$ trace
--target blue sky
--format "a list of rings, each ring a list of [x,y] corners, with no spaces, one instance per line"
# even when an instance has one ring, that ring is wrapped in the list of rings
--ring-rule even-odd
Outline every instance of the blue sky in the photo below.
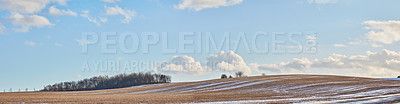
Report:
[[[400,66],[400,50],[399,46],[400,36],[399,5],[400,1],[396,0],[283,0],[276,1],[268,0],[170,0],[166,1],[154,0],[131,1],[125,0],[40,0],[35,1],[25,0],[0,0],[0,59],[0,80],[3,84],[0,89],[19,88],[38,89],[45,85],[63,81],[77,80],[98,75],[112,75],[120,73],[141,72],[150,71],[172,75],[172,80],[176,82],[183,81],[192,81],[216,78],[223,73],[230,75],[238,71],[245,71],[248,75],[301,73],[312,74],[323,74],[346,75],[370,77],[396,77],[400,71],[397,67]],[[258,37],[256,44],[261,47],[267,42],[273,42],[273,36],[277,33],[283,34],[275,38],[286,43],[279,46],[269,44],[269,52],[255,52],[254,45],[247,46],[241,41],[236,51],[230,48],[214,49],[206,46],[205,38],[207,31],[211,33],[217,43],[222,40],[225,32],[230,32],[230,46],[238,43],[237,39],[242,31],[250,42],[257,32],[265,32],[268,36]],[[135,32],[140,39],[138,52],[134,53],[122,52],[120,46],[112,44],[108,47],[112,49],[117,49],[117,53],[104,53],[102,46],[105,42],[102,38],[105,32],[116,33],[109,40],[122,41],[118,37],[125,32]],[[133,61],[146,62],[159,62],[165,65],[148,65],[144,68],[128,71],[83,71],[86,62],[91,68],[95,62],[115,62],[119,61],[122,65]],[[187,49],[197,51],[192,53],[186,53],[179,51],[180,38],[182,32],[200,32],[201,36],[197,34],[187,36],[186,40],[193,40],[193,44],[186,45]],[[144,52],[141,42],[147,41],[143,32],[153,32],[158,33],[159,39],[157,43],[149,46],[148,53]],[[99,41],[93,45],[82,40],[85,32],[94,33],[99,37]],[[177,49],[178,52],[164,53],[162,32],[167,32],[168,48]],[[315,42],[315,52],[308,53],[303,50],[309,46],[306,42]],[[127,39],[124,44],[128,47],[134,47],[136,41]],[[276,46],[285,53],[274,53],[271,46]],[[82,48],[86,44],[89,48],[88,53],[82,53]],[[299,45],[302,51],[297,53],[291,53],[287,51],[299,50]],[[215,66],[205,64],[211,61],[217,62]],[[294,37],[287,38],[292,33],[300,34]],[[290,44],[290,39],[295,40],[298,44]],[[246,52],[247,47],[252,52]],[[206,48],[211,50],[205,53]],[[172,62],[182,62],[187,64],[177,63]],[[198,46],[202,46],[200,51]],[[317,35],[309,35],[313,33]]]

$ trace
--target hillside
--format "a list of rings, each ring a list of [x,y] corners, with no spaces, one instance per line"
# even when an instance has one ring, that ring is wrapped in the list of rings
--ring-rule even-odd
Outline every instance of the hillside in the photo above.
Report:
[[[400,93],[400,81],[382,79],[324,75],[273,75],[271,76],[260,76],[236,78],[218,79],[195,82],[169,83],[137,86],[125,88],[103,90],[85,91],[44,92],[22,92],[0,93],[0,102],[9,102],[13,103],[17,102],[38,103],[126,103],[211,103],[257,103],[261,102],[274,103],[294,103],[298,102],[309,103],[324,103],[373,102],[383,103],[386,102],[398,102]]]

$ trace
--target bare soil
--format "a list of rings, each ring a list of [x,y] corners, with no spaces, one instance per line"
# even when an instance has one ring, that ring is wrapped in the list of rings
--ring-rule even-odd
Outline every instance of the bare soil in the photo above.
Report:
[[[345,76],[321,75],[272,75],[270,76],[260,76],[236,78],[219,79],[194,82],[188,82],[150,85],[130,87],[126,88],[102,90],[88,91],[32,92],[12,92],[0,93],[0,102],[5,103],[261,103],[296,103],[301,102],[332,103],[358,101],[365,99],[386,98],[385,103],[389,103],[400,102],[392,96],[400,94],[400,81],[372,78],[351,77]]]

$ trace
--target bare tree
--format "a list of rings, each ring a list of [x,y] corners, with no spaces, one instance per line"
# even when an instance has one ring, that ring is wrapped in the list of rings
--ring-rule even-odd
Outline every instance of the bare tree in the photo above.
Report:
[[[243,72],[240,71],[235,73],[236,77],[243,77]]]

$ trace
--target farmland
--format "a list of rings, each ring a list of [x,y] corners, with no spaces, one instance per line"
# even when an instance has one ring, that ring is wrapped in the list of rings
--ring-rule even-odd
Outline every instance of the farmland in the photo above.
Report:
[[[235,78],[218,79],[194,82],[186,82],[158,84],[145,85],[114,89],[103,90],[83,91],[31,92],[12,92],[0,93],[0,102],[7,103],[95,103],[258,103],[262,102],[267,103],[346,103],[350,102],[363,103],[367,102],[384,103],[397,103],[400,99],[400,81],[372,78],[353,77],[345,76],[321,75],[272,75],[268,76],[258,76]]]

